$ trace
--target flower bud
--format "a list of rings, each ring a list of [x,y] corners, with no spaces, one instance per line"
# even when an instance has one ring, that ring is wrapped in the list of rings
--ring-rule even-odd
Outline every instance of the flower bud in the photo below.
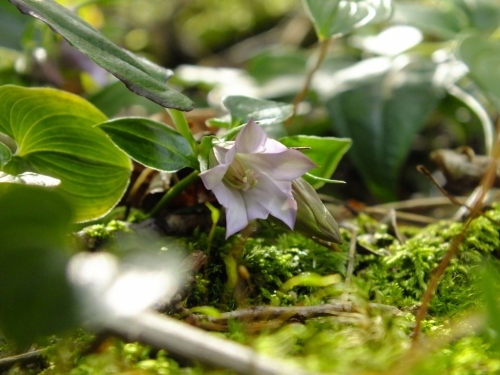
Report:
[[[313,187],[306,181],[302,178],[292,180],[292,194],[297,203],[297,215],[294,230],[298,231],[307,235],[313,236],[319,239],[340,244],[342,243],[338,227],[336,222],[321,200]]]

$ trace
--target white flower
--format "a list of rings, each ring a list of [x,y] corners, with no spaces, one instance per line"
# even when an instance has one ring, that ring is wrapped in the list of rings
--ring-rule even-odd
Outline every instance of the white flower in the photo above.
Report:
[[[275,140],[269,139],[261,128],[252,119],[241,131],[233,142],[217,143],[213,148],[210,163],[211,168],[201,173],[200,176],[206,188],[213,191],[219,203],[226,208],[226,238],[244,228],[250,220],[259,219],[267,219],[269,214],[279,219],[292,229],[295,223],[297,211],[297,203],[292,194],[292,180],[300,177],[310,169],[316,166],[309,158],[296,150],[290,149]]]

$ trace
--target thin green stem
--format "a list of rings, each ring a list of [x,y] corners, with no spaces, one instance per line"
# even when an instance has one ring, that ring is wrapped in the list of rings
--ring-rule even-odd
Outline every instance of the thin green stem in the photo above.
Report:
[[[168,191],[150,212],[149,211],[148,217],[152,217],[159,213],[163,208],[183,191],[187,187],[196,181],[200,172],[195,170],[190,174],[178,182],[172,187]]]
[[[314,65],[308,72],[302,90],[298,93],[293,102],[293,113],[291,117],[285,122],[285,126],[288,128],[296,114],[298,105],[304,98],[309,90],[313,77],[316,72],[321,66],[327,54],[332,38],[328,38],[321,41],[319,48],[319,53],[316,61]]]
[[[198,155],[198,144],[194,138],[183,112],[172,108],[168,108],[166,109],[172,120],[178,132],[187,140],[195,155]]]

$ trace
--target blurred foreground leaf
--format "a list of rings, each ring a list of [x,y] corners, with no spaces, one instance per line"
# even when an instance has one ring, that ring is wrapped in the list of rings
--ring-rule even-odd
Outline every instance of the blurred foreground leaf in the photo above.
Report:
[[[125,83],[130,90],[155,102],[167,108],[175,108],[187,111],[193,108],[192,101],[180,93],[168,87],[165,82],[174,74],[169,70],[159,66],[144,58],[139,57],[117,46],[107,39],[97,30],[70,11],[53,0],[10,0],[21,12],[41,20],[46,23],[55,31],[61,35],[76,48],[80,50],[97,64],[107,70]]]
[[[0,264],[0,273],[2,281],[0,285],[0,329],[10,338],[20,344],[26,344],[41,336],[58,333],[74,325],[76,321],[75,304],[71,288],[66,279],[66,267],[69,257],[63,252],[66,247],[66,237],[70,230],[69,226],[74,218],[72,210],[66,200],[53,190],[33,186],[7,183],[2,183],[0,187]]]
[[[130,159],[111,142],[104,132],[93,126],[106,121],[106,117],[97,109],[80,97],[58,90],[45,88],[29,89],[16,86],[7,85],[0,87],[0,131],[14,139],[18,146],[16,153],[3,167],[4,172],[14,175],[30,171],[62,180],[59,188],[73,197],[76,210],[75,220],[83,221],[105,215],[121,198],[128,184],[131,168]]]

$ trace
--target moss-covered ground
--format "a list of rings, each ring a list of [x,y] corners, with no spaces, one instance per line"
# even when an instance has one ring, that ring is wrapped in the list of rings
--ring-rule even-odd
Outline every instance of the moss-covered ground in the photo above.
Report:
[[[498,294],[497,273],[499,269],[500,229],[494,221],[500,221],[500,206],[486,212],[492,220],[482,217],[475,219],[460,246],[458,253],[442,277],[423,325],[423,335],[418,346],[411,346],[411,335],[417,310],[431,275],[453,240],[463,228],[463,223],[440,222],[421,229],[400,228],[409,239],[403,244],[388,233],[387,227],[362,215],[357,219],[358,235],[371,235],[373,252],[363,252],[360,247],[355,255],[353,275],[347,275],[348,254],[352,231],[342,230],[344,244],[333,250],[301,235],[277,230],[265,224],[248,238],[235,236],[229,241],[225,241],[223,229],[217,228],[212,236],[196,231],[191,238],[182,240],[188,250],[203,250],[208,256],[208,264],[196,277],[196,283],[183,302],[187,309],[225,312],[256,305],[279,306],[309,306],[335,302],[353,302],[357,307],[354,312],[345,312],[332,316],[257,325],[239,321],[229,321],[222,333],[216,333],[250,346],[263,353],[295,363],[312,371],[329,374],[500,374],[500,344],[494,321],[499,318],[483,306],[495,304],[489,296]],[[232,374],[227,371],[208,368],[200,364],[178,362],[162,350],[155,350],[138,343],[126,343],[114,338],[106,339],[91,351],[87,350],[93,336],[81,330],[57,341],[46,354],[48,367],[15,367],[8,371],[9,375],[30,373],[83,375],[102,374]],[[107,227],[91,228],[102,241],[107,240]],[[8,343],[1,344],[0,356],[7,357],[10,353]],[[377,307],[374,303],[396,307],[400,313]],[[110,225],[113,232],[122,226]],[[493,266],[486,272],[485,263]]]

